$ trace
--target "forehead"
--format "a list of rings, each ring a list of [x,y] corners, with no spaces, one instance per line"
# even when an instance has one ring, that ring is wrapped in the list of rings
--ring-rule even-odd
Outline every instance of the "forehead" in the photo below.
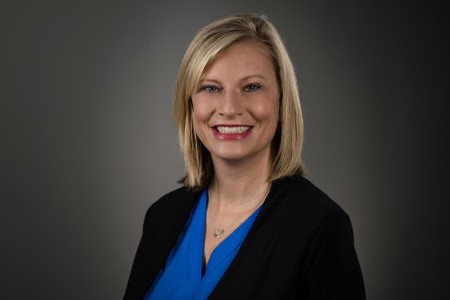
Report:
[[[224,74],[224,72],[232,72],[236,74],[250,72],[275,72],[275,66],[270,51],[267,46],[260,42],[253,40],[246,41],[241,41],[234,43],[218,52],[214,58],[207,64],[202,74],[202,78],[212,74]]]

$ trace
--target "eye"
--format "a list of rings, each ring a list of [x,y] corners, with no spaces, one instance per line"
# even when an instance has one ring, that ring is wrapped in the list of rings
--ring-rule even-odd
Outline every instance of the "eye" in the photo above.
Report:
[[[210,93],[216,93],[221,92],[221,88],[217,86],[213,85],[203,85],[202,87],[201,85],[200,91],[204,91]]]
[[[245,92],[253,92],[258,90],[262,87],[258,84],[252,84],[254,83],[246,85],[245,85],[243,89],[244,89]]]

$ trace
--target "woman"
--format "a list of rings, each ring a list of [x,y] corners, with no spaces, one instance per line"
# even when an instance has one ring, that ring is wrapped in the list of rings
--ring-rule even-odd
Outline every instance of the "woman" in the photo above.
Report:
[[[175,89],[174,112],[186,169],[182,187],[164,196],[151,206],[145,218],[142,238],[137,251],[124,299],[365,299],[364,286],[360,268],[354,247],[351,223],[346,213],[335,203],[303,177],[300,155],[303,135],[303,121],[293,66],[277,31],[264,16],[247,14],[233,16],[216,21],[202,29],[191,42],[181,64]]]

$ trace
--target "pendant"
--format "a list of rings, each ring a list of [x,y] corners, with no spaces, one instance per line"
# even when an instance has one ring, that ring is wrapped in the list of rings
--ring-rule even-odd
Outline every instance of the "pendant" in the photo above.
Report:
[[[221,238],[224,232],[224,229],[221,229],[219,228],[215,230],[214,234],[214,238],[218,239]]]

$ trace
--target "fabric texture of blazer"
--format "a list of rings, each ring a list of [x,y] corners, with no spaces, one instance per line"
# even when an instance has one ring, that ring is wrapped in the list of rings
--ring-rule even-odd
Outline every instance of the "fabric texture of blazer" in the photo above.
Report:
[[[365,299],[364,282],[355,249],[351,222],[347,214],[323,192],[302,176],[292,176],[273,181],[270,192],[240,249],[210,295],[209,299],[335,299],[357,300]],[[152,205],[147,212],[144,223],[143,232],[133,264],[124,299],[142,299],[152,284],[164,263],[187,219],[195,202],[199,200],[200,192],[194,192],[182,187],[164,196]]]

